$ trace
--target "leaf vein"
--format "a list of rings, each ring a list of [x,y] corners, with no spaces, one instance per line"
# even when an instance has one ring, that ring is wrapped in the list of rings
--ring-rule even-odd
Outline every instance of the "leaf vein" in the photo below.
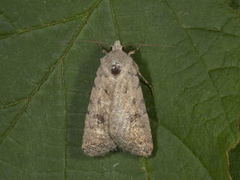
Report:
[[[168,127],[163,124],[161,124],[162,127],[175,137],[176,137],[183,146],[186,147],[186,148],[195,158],[202,166],[206,171],[211,179],[213,179],[209,172],[209,169],[208,171],[207,167],[202,161],[191,149],[181,138],[171,131]]]
[[[19,99],[13,102],[10,102],[6,104],[3,104],[1,107],[0,105],[0,110],[7,109],[11,107],[15,106],[21,103],[27,99],[27,97],[25,97],[20,99]]]
[[[92,6],[91,7],[84,11],[64,18],[54,20],[43,24],[35,25],[30,27],[26,27],[16,31],[17,32],[9,33],[5,34],[0,40],[9,38],[13,36],[17,36],[25,33],[32,32],[32,31],[41,29],[65,23],[76,20],[77,19],[86,16],[91,12]],[[94,2],[93,4],[95,4]]]
[[[227,32],[222,31],[224,30],[210,29],[199,27],[182,27],[183,29],[190,30],[191,30],[206,31],[212,33],[222,33],[222,34],[227,36],[240,38],[240,36],[236,34],[234,34]]]
[[[65,125],[65,146],[64,151],[65,149],[64,156],[64,179],[67,180],[67,162],[68,164],[67,157],[68,143],[67,139],[68,135],[67,118],[67,90],[64,77],[65,76],[64,69],[64,57],[62,58],[61,59],[61,80],[64,93],[64,103],[65,111],[64,109]],[[93,5],[91,8],[91,10],[86,18],[86,20],[84,24],[80,29],[77,34],[75,40],[76,40],[79,35],[81,31],[87,24],[88,20],[94,11],[96,9],[97,9],[102,1],[103,0],[97,0]],[[73,43],[72,44],[73,46]]]
[[[38,85],[27,97],[27,101],[23,108],[22,109],[14,118],[11,122],[9,127],[1,134],[0,139],[0,145],[1,145],[10,133],[11,131],[15,126],[18,120],[22,117],[23,113],[27,110],[28,106],[30,103],[32,99],[39,91],[43,85],[48,80],[50,76],[54,71],[59,63],[64,60],[64,59],[72,47],[74,43],[78,37],[80,33],[87,23],[87,21],[95,8],[96,7],[99,5],[102,0],[99,0],[95,2],[91,8],[91,10],[86,19],[84,24],[80,25],[77,29],[68,43],[67,47],[64,50],[62,54],[53,65],[51,65],[49,69],[43,76],[38,84]]]
[[[175,17],[176,20],[179,25],[184,31],[190,41],[191,44],[194,50],[197,54],[199,56],[199,60],[202,62],[203,66],[207,69],[207,67],[199,52],[197,48],[194,44],[192,39],[186,28],[184,28],[182,24],[181,24],[179,19],[175,11],[170,5],[168,2],[168,0],[165,0],[166,4],[172,12]],[[208,77],[210,81],[211,81],[213,86],[216,91],[217,95],[224,113],[224,117],[227,118],[226,113],[226,112],[222,103],[222,102],[221,98],[219,94],[220,94],[216,86],[215,85],[213,80],[209,74],[209,72],[207,72]],[[214,179],[210,172],[207,168],[207,167],[204,163],[186,144],[184,144],[193,154],[201,163],[202,165],[207,171],[209,175],[212,179]],[[184,142],[179,138],[181,137],[178,137],[181,142]]]

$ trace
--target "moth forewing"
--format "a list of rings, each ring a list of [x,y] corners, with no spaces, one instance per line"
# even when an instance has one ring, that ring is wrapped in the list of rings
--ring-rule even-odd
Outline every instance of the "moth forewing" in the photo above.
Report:
[[[108,78],[103,75],[101,68],[99,68],[97,72],[97,76],[94,81],[94,85],[92,89],[87,113],[86,115],[84,131],[82,148],[85,154],[89,155],[90,156],[100,156],[104,155],[108,152],[115,149],[116,145],[110,137],[108,131],[109,121],[109,112],[111,101],[111,99],[110,99],[105,91],[107,88],[106,82]]]

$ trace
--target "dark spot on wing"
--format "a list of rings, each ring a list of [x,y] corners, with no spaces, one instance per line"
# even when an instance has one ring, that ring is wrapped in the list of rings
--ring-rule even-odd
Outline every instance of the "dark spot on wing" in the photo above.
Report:
[[[136,99],[134,98],[133,97],[132,102],[135,106],[136,102]]]
[[[137,121],[135,120],[141,117],[141,115],[137,113],[136,113],[135,114],[131,116],[130,121],[131,123],[135,121]]]
[[[105,121],[104,116],[99,114],[94,115],[95,119],[96,117],[98,121],[98,123],[103,124]]]
[[[134,115],[135,118],[140,118],[142,116],[140,114],[136,113]]]
[[[125,86],[124,93],[127,93],[128,91],[128,86]]]
[[[109,93],[107,89],[104,89],[105,92],[108,96],[109,94]]]
[[[135,120],[132,116],[132,118],[130,118],[130,122],[133,123],[136,119]]]

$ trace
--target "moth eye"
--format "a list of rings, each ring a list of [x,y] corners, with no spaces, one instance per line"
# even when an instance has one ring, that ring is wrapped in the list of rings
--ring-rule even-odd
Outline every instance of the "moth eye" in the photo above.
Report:
[[[121,71],[120,65],[116,63],[114,63],[111,68],[111,73],[114,75],[118,75]]]

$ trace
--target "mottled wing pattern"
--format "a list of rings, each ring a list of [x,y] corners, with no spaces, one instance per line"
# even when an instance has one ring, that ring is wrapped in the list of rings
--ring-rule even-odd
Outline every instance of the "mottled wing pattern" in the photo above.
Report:
[[[112,47],[112,51],[107,54],[106,56],[101,59],[101,65],[97,72],[97,76],[94,82],[94,86],[92,90],[87,114],[86,117],[82,148],[85,153],[90,156],[98,156],[103,155],[117,147],[121,148],[123,151],[127,151],[133,154],[146,157],[151,155],[153,147],[151,132],[148,115],[146,109],[141,88],[139,82],[138,74],[140,74],[137,66],[129,55],[122,51],[122,46],[119,40],[117,40]]]
[[[108,77],[105,77],[100,66],[97,72],[97,76],[94,81],[94,85],[92,89],[90,100],[88,108],[88,111],[86,115],[84,131],[82,148],[85,153],[90,156],[99,156],[103,155],[112,150],[116,148],[116,146],[112,139],[110,138],[109,133],[109,119],[111,100],[110,95],[108,91],[108,84],[105,82],[108,82]]]
[[[143,97],[142,91],[137,73],[138,72],[137,67],[133,65],[129,70],[129,71],[117,84],[115,90],[115,95],[112,107],[112,111],[110,121],[110,134],[114,141],[117,145],[119,147],[123,150],[141,156],[150,156],[152,152],[153,148],[152,138],[148,115],[146,110],[145,103]]]

